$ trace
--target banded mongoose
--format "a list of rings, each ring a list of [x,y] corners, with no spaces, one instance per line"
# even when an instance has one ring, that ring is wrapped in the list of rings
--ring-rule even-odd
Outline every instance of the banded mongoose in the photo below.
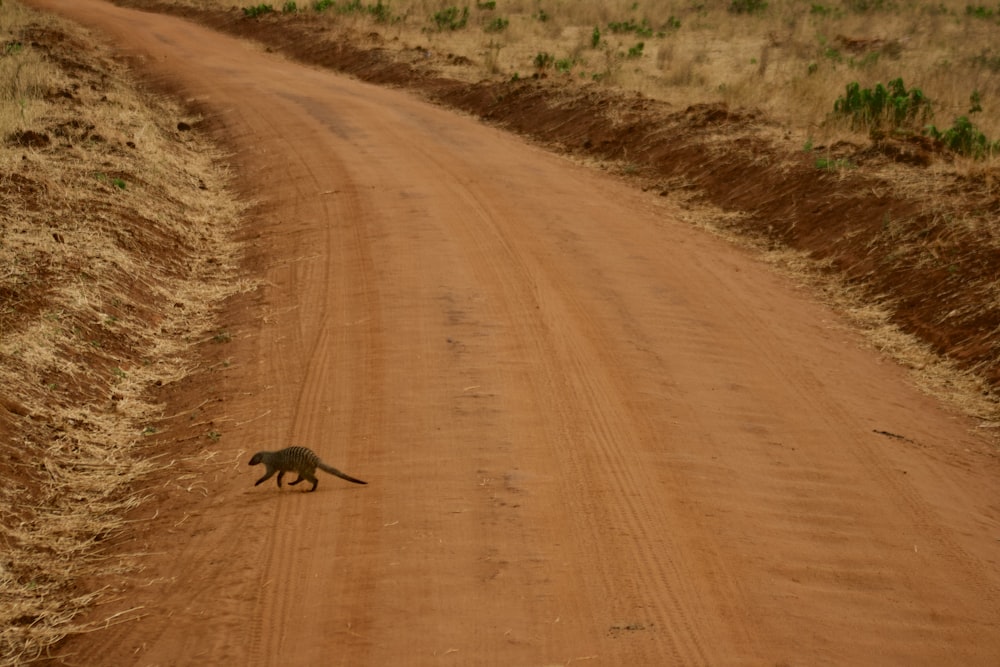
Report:
[[[350,476],[322,462],[313,451],[305,447],[295,446],[276,451],[259,451],[249,460],[249,465],[253,466],[262,463],[266,466],[266,474],[256,482],[255,486],[265,482],[277,472],[277,485],[281,486],[283,476],[285,472],[296,472],[300,476],[289,485],[295,485],[304,480],[312,481],[312,487],[309,492],[315,491],[319,482],[314,474],[317,468],[351,482],[358,484],[367,484],[365,482]]]

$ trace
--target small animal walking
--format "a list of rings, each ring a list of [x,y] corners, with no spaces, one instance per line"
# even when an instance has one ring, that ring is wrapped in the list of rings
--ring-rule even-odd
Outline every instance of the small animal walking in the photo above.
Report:
[[[362,484],[368,484],[346,474],[322,462],[314,452],[306,447],[294,446],[276,451],[259,451],[248,461],[251,466],[263,463],[266,467],[266,474],[256,482],[255,486],[259,485],[269,479],[277,472],[277,483],[280,488],[284,472],[295,472],[299,474],[299,478],[289,484],[293,486],[304,480],[312,481],[312,487],[309,492],[315,491],[319,482],[314,474],[317,468],[353,483]]]

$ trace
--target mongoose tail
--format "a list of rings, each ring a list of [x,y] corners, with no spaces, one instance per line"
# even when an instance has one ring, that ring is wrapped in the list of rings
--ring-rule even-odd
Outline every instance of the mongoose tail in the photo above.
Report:
[[[318,462],[316,467],[326,472],[334,475],[353,483],[364,485],[368,483],[348,475],[322,462]]]

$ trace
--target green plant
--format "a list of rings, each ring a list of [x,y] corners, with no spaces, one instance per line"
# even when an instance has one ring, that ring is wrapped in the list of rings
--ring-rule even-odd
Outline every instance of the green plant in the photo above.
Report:
[[[983,67],[995,73],[1000,73],[1000,56],[984,50],[982,53],[971,58],[971,63],[976,66]]]
[[[609,22],[608,29],[615,34],[634,33],[638,36],[647,38],[652,37],[654,33],[653,28],[645,18],[638,24],[633,18],[626,21],[618,22]]]
[[[295,13],[298,11],[296,2],[293,0],[288,0],[284,5],[282,9],[283,14]]]
[[[596,49],[599,45],[601,40],[601,33],[599,27],[595,26],[592,33],[591,38],[591,47]]]
[[[881,51],[874,51],[866,54],[859,59],[851,58],[848,64],[851,68],[858,69],[863,69],[875,65],[878,61],[881,55]]]
[[[321,12],[335,5],[334,0],[315,0],[312,4],[312,8],[317,12]]]
[[[126,190],[126,183],[123,179],[119,178],[111,178],[103,173],[99,172],[95,174],[95,178],[99,181],[109,183],[114,186],[122,190]]]
[[[985,19],[991,19],[997,14],[993,9],[981,5],[977,6],[967,5],[965,9],[966,15],[974,18]]]
[[[970,121],[968,117],[963,115],[955,119],[951,127],[942,132],[932,125],[927,128],[927,134],[942,143],[955,152],[974,159],[983,159],[1000,152],[1000,140],[992,142]]]
[[[469,8],[467,6],[460,10],[455,6],[451,6],[443,9],[435,13],[432,17],[438,31],[448,30],[453,31],[466,27],[469,15]]]
[[[844,3],[848,10],[858,13],[865,13],[875,11],[880,11],[885,8],[885,0],[845,0]]]
[[[214,430],[210,430],[206,435],[208,439],[213,442],[218,442],[221,437],[221,433]]]
[[[372,16],[377,23],[394,23],[402,19],[402,17],[392,16],[389,3],[383,4],[381,0],[378,0],[374,5],[369,5],[364,9],[368,14]]]
[[[978,90],[974,90],[970,95],[970,109],[968,110],[968,114],[972,114],[977,113],[982,111],[981,100],[981,96]]]
[[[365,5],[359,0],[349,0],[351,1],[339,6],[333,5],[338,14],[366,14],[372,16],[377,23],[392,23],[399,19],[392,16],[390,6],[379,0],[374,4]]]
[[[931,102],[917,87],[907,90],[901,77],[884,84],[878,84],[873,88],[862,88],[856,81],[847,85],[845,95],[836,100],[834,106],[834,115],[849,118],[853,129],[866,128],[870,130],[887,129],[902,129],[925,121],[931,117]]]
[[[538,52],[532,61],[536,69],[543,70],[551,66],[554,62],[554,56],[547,52]]]
[[[763,13],[769,4],[764,0],[732,0],[727,10],[731,13],[740,14],[750,14]]]
[[[821,158],[817,158],[815,162],[815,167],[818,169],[832,171],[838,171],[848,169],[852,169],[857,166],[849,160],[845,159]]]
[[[571,58],[565,58],[554,61],[554,65],[555,69],[560,72],[567,73],[571,70],[575,63]]]
[[[538,12],[532,17],[536,19],[541,22],[547,22],[551,16],[543,9],[539,8]]]
[[[644,42],[639,42],[633,46],[629,48],[627,55],[628,58],[633,59],[640,58],[643,54],[644,46]]]
[[[489,0],[483,1],[477,0],[477,9],[482,10],[493,10],[496,8],[496,4],[495,0]]]
[[[505,31],[509,25],[509,19],[498,17],[493,19],[484,27],[484,31],[493,33]]]
[[[268,4],[261,4],[254,6],[243,7],[243,13],[245,17],[256,18],[271,13],[275,11],[272,5]]]

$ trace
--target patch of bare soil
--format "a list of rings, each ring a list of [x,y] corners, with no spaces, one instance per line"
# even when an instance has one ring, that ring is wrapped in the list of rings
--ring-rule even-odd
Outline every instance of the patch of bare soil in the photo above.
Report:
[[[273,14],[254,20],[239,10],[204,10],[153,0],[120,0],[119,4],[177,14],[240,37],[253,39],[301,61],[343,71],[366,81],[404,87],[564,151],[589,158],[614,162],[644,188],[657,188],[666,196],[682,191],[725,212],[729,230],[771,246],[797,249],[820,263],[826,273],[844,281],[856,299],[881,307],[893,324],[982,381],[978,391],[995,396],[969,409],[983,418],[994,412],[1000,380],[1000,235],[1000,176],[995,169],[953,165],[955,158],[929,139],[878,137],[867,143],[815,146],[808,152],[790,145],[768,119],[753,111],[714,104],[675,109],[657,101],[567,80],[539,79],[469,83],[443,77],[439,71],[454,64],[454,56],[421,49],[422,59],[406,58],[405,53],[380,46],[378,35],[342,35],[330,42],[307,17]]]

